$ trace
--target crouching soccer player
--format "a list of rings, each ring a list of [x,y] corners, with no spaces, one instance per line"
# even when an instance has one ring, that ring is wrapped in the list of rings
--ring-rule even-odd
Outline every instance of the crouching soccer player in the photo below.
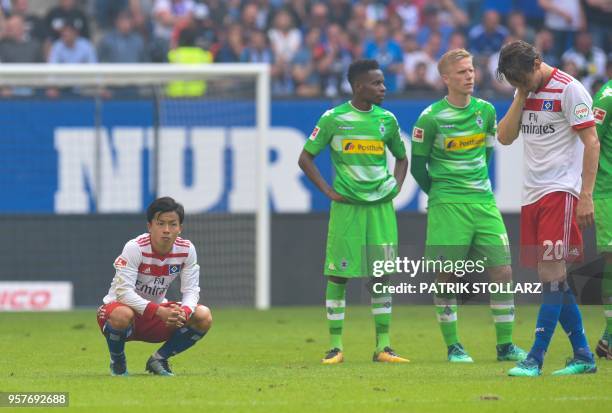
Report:
[[[299,165],[311,181],[327,196],[332,200],[328,233],[324,272],[328,277],[326,293],[326,306],[331,344],[331,348],[322,362],[327,365],[343,362],[342,332],[344,323],[346,282],[349,278],[370,276],[372,268],[369,264],[384,249],[396,249],[398,244],[397,225],[392,199],[399,193],[406,175],[408,162],[396,118],[392,113],[379,107],[385,95],[384,78],[376,60],[362,60],[351,63],[347,75],[353,91],[352,100],[327,111],[321,118],[305,145],[299,159]],[[386,362],[408,362],[399,356],[390,347],[389,328],[391,316],[391,297],[389,293],[375,293],[372,282],[371,302],[376,331],[376,349],[373,361]],[[313,158],[329,145],[336,175],[332,189],[320,174]],[[385,147],[389,149],[396,159],[393,176],[388,172]],[[376,281],[388,282],[388,277]]]
[[[567,282],[566,262],[579,261],[582,257],[582,229],[593,224],[594,211],[592,198],[600,147],[591,110],[592,100],[583,85],[571,76],[544,63],[540,54],[532,45],[519,40],[506,44],[499,53],[498,76],[503,77],[516,89],[514,99],[507,113],[499,123],[498,138],[502,144],[509,145],[522,135],[524,150],[524,180],[521,213],[521,265],[537,269],[543,293],[535,331],[535,340],[527,358],[507,373],[511,376],[540,376],[545,355],[558,322],[567,334],[573,348],[574,355],[565,368],[555,371],[553,375],[595,373],[597,369],[584,332],[582,319],[574,294]]]
[[[606,323],[602,337],[597,344],[596,351],[597,355],[612,360],[612,80],[606,83],[594,97],[593,106],[593,113],[601,146],[599,164],[593,197],[594,199],[595,219],[598,251],[603,255],[605,263],[602,285],[602,298]]]
[[[412,140],[412,173],[422,190],[429,195],[428,202],[426,256],[432,260],[440,256],[458,261],[471,257],[486,260],[486,268],[492,281],[507,287],[513,282],[507,232],[494,198],[488,173],[489,160],[492,154],[496,133],[496,115],[493,104],[471,96],[474,88],[474,69],[471,54],[463,49],[454,49],[444,54],[438,65],[439,72],[448,88],[448,96],[424,109],[413,129]],[[490,305],[496,331],[496,351],[498,361],[518,361],[526,358],[526,352],[513,343],[514,311],[514,298],[512,293],[502,292],[490,295]],[[455,294],[437,292],[434,297],[438,321],[447,347],[448,361],[456,363],[469,363],[474,362],[459,341],[457,323],[457,303]],[[449,282],[451,275],[445,274],[437,276],[439,282]]]
[[[171,198],[165,197],[154,201],[147,209],[148,232],[127,242],[121,254],[114,262],[116,272],[107,295],[103,299],[104,304],[99,308],[97,316],[98,324],[107,341],[111,359],[110,369],[113,376],[123,376],[128,374],[124,349],[126,341],[165,342],[147,361],[146,370],[156,375],[169,376],[173,375],[167,359],[188,349],[204,336],[211,327],[212,317],[209,308],[198,304],[199,294],[199,269],[195,248],[189,241],[178,237],[183,228],[184,207]],[[168,302],[164,298],[171,282],[180,275],[182,302]]]

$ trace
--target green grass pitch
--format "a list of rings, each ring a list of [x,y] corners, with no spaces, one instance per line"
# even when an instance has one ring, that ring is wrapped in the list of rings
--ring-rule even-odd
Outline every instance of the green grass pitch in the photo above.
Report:
[[[550,373],[563,365],[571,350],[562,328],[558,327],[546,361],[544,375],[538,378],[509,378],[504,374],[513,363],[495,361],[494,329],[487,306],[461,306],[459,312],[459,326],[463,344],[475,360],[474,365],[449,365],[432,306],[395,306],[393,315],[392,336],[393,346],[399,354],[411,359],[411,363],[393,365],[372,363],[374,327],[368,307],[348,305],[345,327],[345,364],[323,367],[319,362],[328,345],[324,308],[278,308],[265,312],[246,309],[213,309],[214,325],[210,333],[193,348],[173,359],[174,377],[153,377],[144,372],[145,361],[158,345],[128,342],[126,349],[130,377],[110,377],[108,370],[108,355],[105,341],[96,324],[94,310],[59,313],[5,313],[0,316],[0,391],[66,391],[70,393],[70,409],[85,412],[153,412],[166,410],[216,412],[458,412],[608,412],[612,401],[612,361],[598,360],[598,374],[569,377],[551,377]],[[537,307],[521,306],[517,308],[516,343],[527,349],[531,344]],[[583,307],[585,326],[591,345],[598,339],[604,324],[601,306]],[[0,409],[0,411],[27,411],[32,409]]]

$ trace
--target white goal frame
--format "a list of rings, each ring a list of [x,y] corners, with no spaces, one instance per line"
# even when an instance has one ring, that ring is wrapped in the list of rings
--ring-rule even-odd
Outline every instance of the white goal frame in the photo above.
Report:
[[[7,87],[23,86],[36,87],[88,86],[92,87],[115,86],[138,86],[180,80],[206,80],[232,77],[237,78],[254,78],[256,87],[256,128],[257,132],[256,175],[256,231],[255,308],[267,310],[270,306],[270,211],[267,181],[268,151],[267,141],[270,125],[270,73],[268,64],[206,64],[188,65],[166,64],[1,64],[0,69],[0,86]]]

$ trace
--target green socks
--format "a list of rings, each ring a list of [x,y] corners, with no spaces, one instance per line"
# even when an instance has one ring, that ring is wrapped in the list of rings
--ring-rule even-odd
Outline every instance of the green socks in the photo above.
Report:
[[[328,280],[326,291],[326,307],[329,331],[330,335],[330,344],[332,349],[335,348],[343,349],[342,340],[342,334],[344,322],[345,310],[345,300],[346,284],[339,284]]]
[[[374,317],[376,336],[376,351],[379,352],[383,351],[385,347],[390,347],[390,343],[389,328],[391,319],[392,307],[392,296],[388,293],[375,293],[372,289],[371,294],[371,309]],[[384,285],[388,285],[388,281],[387,283]]]
[[[439,325],[445,342],[447,347],[459,342],[457,331],[457,305],[456,296],[453,294],[434,294],[434,302],[436,309],[436,313]]]
[[[495,326],[496,332],[497,345],[512,343],[512,336],[514,324],[514,316],[515,310],[513,293],[490,293],[490,304],[491,312]],[[503,284],[503,290],[507,291],[511,291],[512,283]]]

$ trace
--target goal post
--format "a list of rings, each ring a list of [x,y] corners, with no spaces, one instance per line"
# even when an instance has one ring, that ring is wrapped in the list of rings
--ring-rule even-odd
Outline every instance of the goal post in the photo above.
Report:
[[[253,290],[248,299],[258,309],[270,308],[270,206],[266,173],[269,161],[268,138],[270,123],[270,77],[268,64],[212,64],[198,65],[160,64],[2,64],[0,68],[0,90],[9,91],[3,95],[21,102],[45,102],[43,108],[32,105],[37,110],[45,110],[61,99],[61,90],[77,91],[79,95],[88,96],[94,101],[92,115],[95,138],[92,155],[85,154],[82,161],[83,177],[92,193],[89,202],[84,195],[67,201],[66,209],[59,208],[51,212],[59,217],[63,214],[142,213],[147,206],[141,203],[139,212],[133,207],[118,206],[109,185],[120,181],[116,174],[110,177],[106,165],[120,162],[112,150],[107,150],[104,136],[111,127],[104,124],[103,116],[127,118],[129,114],[116,110],[109,115],[106,106],[109,99],[107,91],[130,89],[137,98],[155,102],[150,125],[144,125],[141,139],[151,150],[148,156],[142,156],[142,165],[125,167],[125,171],[149,168],[139,182],[152,188],[151,193],[160,196],[173,194],[160,192],[160,169],[173,159],[161,152],[161,144],[168,141],[174,134],[184,141],[193,143],[197,133],[188,128],[182,137],[181,122],[197,127],[206,126],[216,140],[219,154],[230,151],[239,144],[248,146],[253,151],[241,150],[254,157],[254,171],[220,178],[216,187],[221,200],[211,200],[208,207],[189,208],[194,202],[185,202],[186,213],[203,219],[200,231],[206,231],[207,219],[217,213],[221,216],[240,217],[245,214],[254,216],[253,223],[237,229],[241,231],[252,224],[255,232],[251,240],[255,243],[252,273]],[[230,168],[221,161],[208,159],[213,155],[204,146],[198,151],[189,149],[187,164],[179,174],[179,178],[190,182],[181,193],[189,194],[191,200],[209,195],[194,193],[194,183],[209,179],[207,172],[198,171],[204,167],[197,163],[196,151],[210,164],[218,165],[225,170]],[[174,82],[207,82],[202,96],[190,96],[184,99],[167,96],[168,84]],[[228,201],[227,186],[250,187],[237,181],[245,176],[254,179],[252,193],[240,196],[243,203]],[[254,131],[254,142],[245,142],[245,128]],[[144,196],[125,193],[136,205]],[[111,240],[119,252],[126,239]],[[22,211],[27,216],[30,210],[11,211],[18,221]],[[52,89],[60,90],[60,98],[45,92]],[[199,245],[195,242],[200,256],[209,245]],[[232,286],[230,280],[220,280],[219,289],[226,283],[228,288]],[[206,278],[211,274],[203,274],[202,291],[206,290]],[[87,202],[95,204],[93,210],[85,211]],[[237,154],[232,153],[229,157],[237,164]],[[232,254],[221,252],[219,256],[232,258]],[[219,227],[220,235],[226,235],[227,229]],[[58,166],[57,180],[61,182],[61,172]],[[230,298],[220,304],[233,305]],[[226,244],[231,247],[234,241],[229,237]],[[128,135],[134,131],[126,127],[124,132]],[[239,300],[236,305],[245,305],[245,300]],[[140,156],[142,150],[130,152]],[[226,278],[231,276],[231,270],[227,270]],[[105,291],[97,291],[98,295],[103,296]],[[240,268],[241,273],[246,273],[246,268]],[[20,128],[16,122],[11,128]],[[177,201],[183,202],[177,194]]]

